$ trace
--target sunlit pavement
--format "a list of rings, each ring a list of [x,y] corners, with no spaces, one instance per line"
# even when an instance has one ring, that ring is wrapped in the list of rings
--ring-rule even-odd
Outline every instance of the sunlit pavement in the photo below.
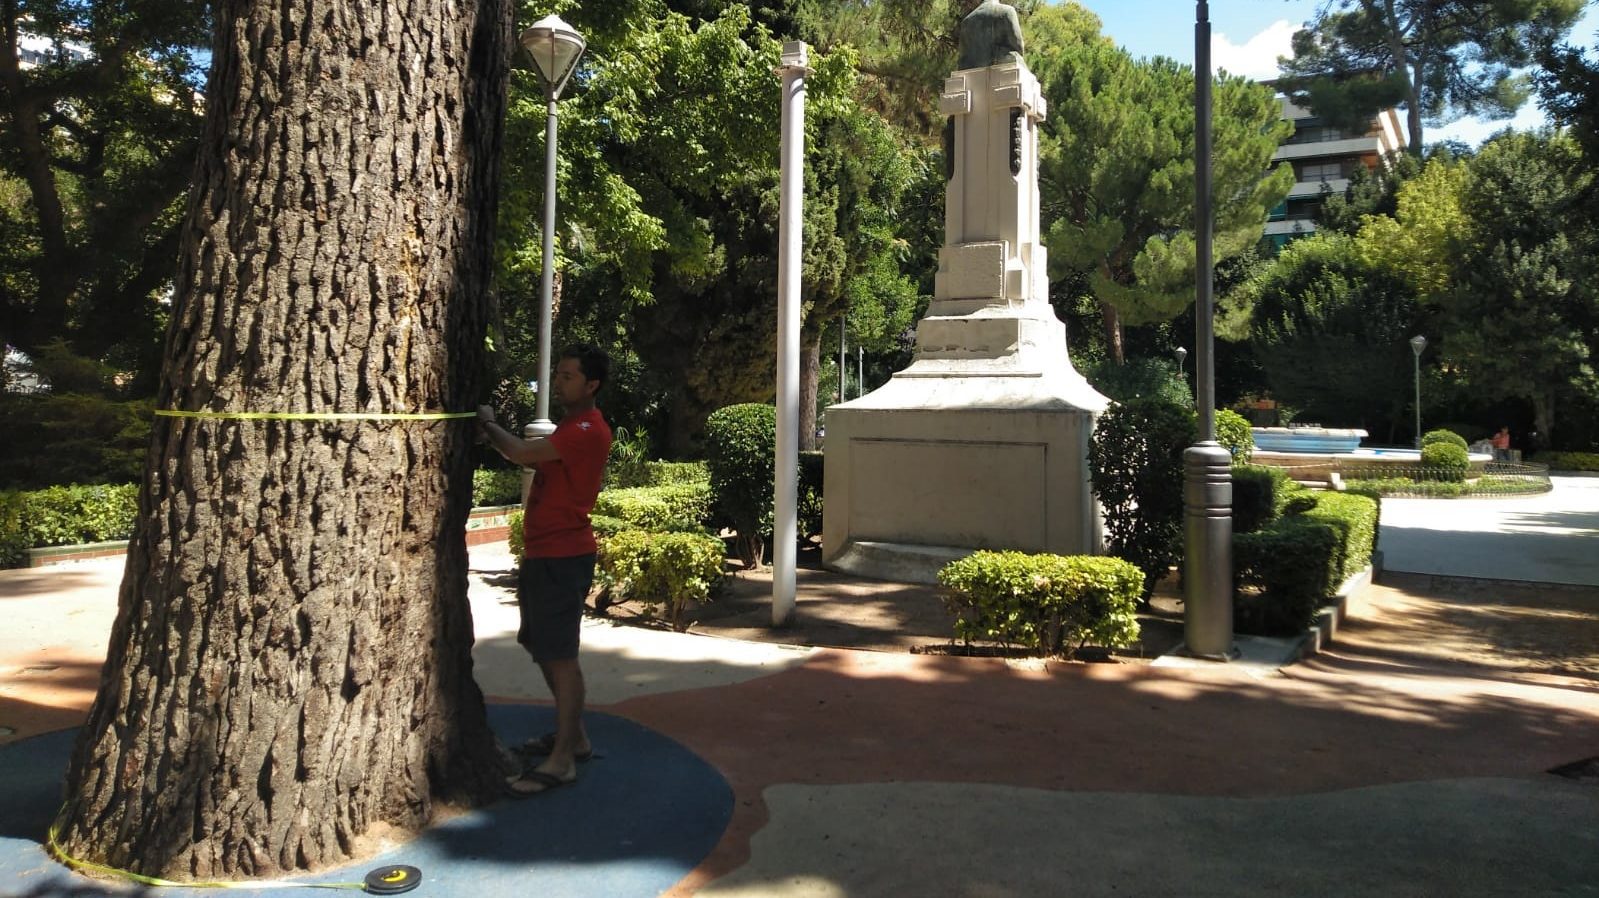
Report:
[[[623,736],[569,794],[519,803],[513,813],[555,819],[593,844],[579,860],[542,855],[536,845],[490,860],[527,894],[635,894],[664,887],[660,873],[678,870],[670,894],[743,895],[1599,895],[1599,783],[1544,772],[1599,753],[1599,677],[1495,666],[1430,651],[1424,635],[1397,646],[1369,637],[1379,625],[1410,625],[1404,593],[1388,588],[1381,620],[1353,621],[1349,640],[1269,677],[1226,668],[1162,669],[1141,665],[1071,665],[758,645],[589,622],[584,634],[591,703],[606,726],[629,727],[652,752],[626,750]],[[95,563],[41,578],[34,572],[1,572],[0,723],[26,735],[74,725],[91,699],[121,567]],[[1482,551],[1450,552],[1455,532],[1513,540],[1526,529],[1553,540],[1589,541],[1593,532],[1561,512],[1588,509],[1599,480],[1562,479],[1552,499],[1500,500],[1502,527],[1423,529],[1396,501],[1386,503],[1382,541],[1390,569],[1408,561],[1402,532],[1429,529],[1433,555],[1474,560]],[[477,674],[486,691],[511,713],[542,696],[531,666],[516,646],[503,548],[473,549]],[[647,788],[676,779],[695,782],[695,796],[726,788],[727,804],[685,802],[653,825],[708,834],[700,861],[652,867],[654,879],[631,877],[664,854],[616,837],[609,821]],[[494,894],[494,886],[466,887],[467,860],[442,852],[421,895]],[[39,833],[14,832],[7,780],[0,778],[0,837],[37,848]],[[1440,521],[1484,514],[1488,501],[1436,502]],[[27,894],[28,879],[0,866],[0,895]],[[62,748],[44,754],[32,776],[60,778]],[[1551,582],[1566,582],[1581,565],[1548,569]]]

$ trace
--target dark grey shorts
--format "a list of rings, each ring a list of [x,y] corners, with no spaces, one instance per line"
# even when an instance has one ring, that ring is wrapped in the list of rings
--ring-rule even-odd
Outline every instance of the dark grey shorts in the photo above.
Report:
[[[593,553],[579,556],[556,558],[523,558],[519,569],[518,594],[521,622],[517,641],[526,648],[537,662],[570,660],[578,657],[579,635],[584,603],[592,584],[596,557]]]

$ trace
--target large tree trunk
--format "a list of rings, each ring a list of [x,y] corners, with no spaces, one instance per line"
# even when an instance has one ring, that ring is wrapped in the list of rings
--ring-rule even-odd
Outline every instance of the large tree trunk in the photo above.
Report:
[[[1107,353],[1116,365],[1124,364],[1125,356],[1122,326],[1118,310],[1115,306],[1107,302],[1101,301],[1102,322],[1107,348]]]
[[[816,412],[820,367],[820,331],[816,329],[802,329],[800,355],[799,428],[799,447],[801,451],[812,451],[816,449],[817,416]]]
[[[484,799],[497,784],[497,756],[472,671],[464,525],[470,501],[471,426],[463,421],[302,421],[158,418],[101,687],[71,761],[59,837],[67,853],[101,863],[172,878],[260,876],[336,863],[372,850],[372,837],[427,825],[440,801]],[[420,0],[405,7],[355,0],[233,0],[219,5],[205,130],[182,248],[159,407],[216,412],[405,412],[470,410],[481,398],[484,336],[511,19],[509,2]]]

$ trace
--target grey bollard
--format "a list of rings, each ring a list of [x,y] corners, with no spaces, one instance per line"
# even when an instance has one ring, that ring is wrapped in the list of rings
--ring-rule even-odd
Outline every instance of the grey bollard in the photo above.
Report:
[[[1184,451],[1185,553],[1185,643],[1190,656],[1225,661],[1235,656],[1233,640],[1233,588],[1231,547],[1232,517],[1231,453],[1214,441],[1193,445]]]

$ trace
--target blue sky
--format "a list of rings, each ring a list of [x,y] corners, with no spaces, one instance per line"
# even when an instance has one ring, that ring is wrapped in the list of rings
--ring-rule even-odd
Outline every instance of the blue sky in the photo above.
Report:
[[[1213,35],[1212,52],[1214,64],[1235,73],[1263,79],[1275,73],[1275,57],[1288,54],[1288,42],[1294,30],[1314,13],[1321,0],[1213,0],[1209,4]],[[1164,55],[1191,64],[1193,57],[1195,3],[1190,0],[1078,0],[1101,17],[1104,32],[1136,56]],[[1509,123],[1462,120],[1442,128],[1428,128],[1427,140],[1456,139],[1475,144],[1505,127],[1532,128],[1544,123],[1545,117],[1532,101]],[[1591,47],[1595,45],[1595,32],[1599,30],[1599,5],[1592,3],[1570,35],[1573,44]]]

